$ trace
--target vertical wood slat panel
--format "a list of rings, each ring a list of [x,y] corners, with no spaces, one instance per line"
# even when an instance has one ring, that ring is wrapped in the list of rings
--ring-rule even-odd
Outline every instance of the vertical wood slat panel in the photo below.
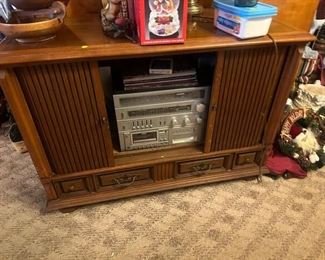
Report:
[[[265,92],[265,97],[264,95],[263,100],[265,100],[261,105],[261,110],[266,112],[267,110],[268,115],[271,108],[272,100],[274,99],[275,91],[276,90],[272,91],[273,90],[272,86],[272,82],[277,81],[279,81],[280,76],[283,69],[282,69],[286,60],[286,58],[288,54],[288,49],[281,49],[279,53],[274,62],[275,62],[275,69],[279,64],[282,68],[280,69],[275,70],[273,74],[269,76],[271,76],[269,82],[268,91]],[[267,114],[263,114],[257,123],[260,127],[255,130],[259,131],[257,133],[255,132],[252,136],[253,140],[251,141],[256,142],[260,141],[257,138],[264,134],[264,130],[267,123],[266,119],[267,120],[268,116]]]
[[[257,65],[256,61],[257,55],[255,55],[253,50],[249,50],[247,54],[248,55],[248,59],[246,59],[246,61],[243,73],[244,77],[243,82],[244,85],[251,84],[254,79],[253,74],[249,72],[249,68],[250,69],[248,65],[252,63]],[[248,111],[247,106],[248,108],[250,103],[248,98],[252,95],[252,91],[244,91],[243,89],[243,94],[241,99],[243,103],[242,105],[244,109],[242,112],[244,113]],[[235,120],[239,125],[243,125],[243,129],[245,129],[245,125],[244,127],[245,122],[242,117],[240,113],[237,113]],[[240,145],[240,139],[245,135],[241,135],[238,137],[233,137],[234,143],[231,145],[236,147]],[[237,129],[237,134],[235,135],[238,135],[238,131],[241,129]],[[255,65],[255,69],[257,68]]]
[[[101,87],[96,80],[94,81],[92,72],[89,63],[85,62],[81,63],[38,65],[21,68],[17,68],[15,71],[29,106],[39,132],[41,140],[50,163],[52,170],[55,174],[61,174],[84,171],[109,166],[111,162],[107,156],[107,149],[113,149],[104,145],[107,143],[104,127],[108,127],[108,123],[104,126],[101,123],[101,117],[104,108],[98,108],[97,96],[95,88]]]
[[[154,169],[154,180],[157,181],[165,180],[170,179],[174,177],[174,163],[163,163],[165,164],[160,164],[155,166]]]
[[[95,118],[97,118],[97,122],[95,119],[95,124],[99,125],[97,126],[99,127],[95,128],[96,131],[94,132],[97,142],[96,141],[98,157],[102,159],[101,160],[107,164],[108,164],[108,161],[106,155],[104,143],[100,141],[105,138],[101,135],[103,134],[101,130],[100,124],[101,116],[97,108],[98,106],[96,100],[96,95],[94,89],[95,88],[88,88],[88,92],[89,96],[91,96],[90,102],[91,104],[92,110],[97,112],[96,113]],[[84,62],[82,65],[85,76],[86,81],[88,86],[89,86],[93,85],[93,81],[92,79],[90,66],[89,64]]]
[[[254,142],[255,137],[253,133],[257,134],[258,130],[262,128],[258,123],[263,115],[264,114],[261,107],[261,103],[265,102],[264,96],[270,87],[272,89],[273,82],[270,81],[273,74],[276,69],[274,63],[276,56],[266,50],[263,56],[265,57],[262,61],[260,72],[259,70],[260,75],[264,75],[264,77],[259,77],[254,84],[254,92],[253,97],[255,97],[256,101],[251,103],[251,109],[248,111],[255,111],[259,114],[254,117],[250,117],[247,123],[248,126],[253,124],[256,126],[253,128],[249,128],[249,133],[247,136],[247,140],[246,142],[250,143]],[[262,86],[263,91],[259,91],[259,86]]]
[[[230,120],[236,116],[236,111],[238,108],[241,96],[239,92],[243,89],[238,87],[240,83],[241,74],[243,70],[244,55],[242,55],[242,51],[239,51],[239,55],[235,55],[235,58],[233,68],[231,78],[230,84],[228,88],[229,93],[233,93],[235,92],[238,94],[233,96],[232,95],[228,95],[226,101],[227,99],[227,110],[228,112],[226,117],[225,115],[225,124],[228,125],[230,124]],[[229,142],[230,146],[232,141],[232,136],[236,135],[235,134],[236,129],[234,128],[229,128],[231,129],[224,128],[222,133],[224,137],[221,141],[221,146],[224,147],[228,144],[225,142]]]
[[[256,105],[260,98],[260,94],[264,92],[259,89],[264,88],[266,92],[265,80],[266,82],[265,77],[254,77],[254,73],[250,73],[252,74],[252,81],[250,82],[250,86],[249,95],[246,97],[249,101],[252,96],[254,98],[254,102],[248,102],[248,105],[246,106],[247,110],[244,110],[243,113],[244,115],[252,112],[257,113],[260,111],[256,111]],[[270,63],[270,58],[276,57],[266,49],[262,49],[261,51],[257,53],[257,59],[253,65],[252,69],[256,75],[267,75],[266,70],[269,70],[268,66]],[[242,117],[246,120],[243,120],[242,128],[247,129],[247,134],[239,136],[240,141],[239,146],[243,146],[246,143],[250,143],[251,136],[254,128],[258,127],[253,120],[257,118],[254,116],[248,118]],[[250,127],[253,123],[255,127]],[[263,82],[264,79],[264,84]]]
[[[220,80],[220,93],[218,99],[216,111],[215,127],[212,140],[212,150],[220,150],[233,149],[258,145],[261,141],[266,122],[265,121],[270,109],[270,105],[272,101],[287,52],[287,47],[280,47],[277,53],[272,46],[269,48],[259,48],[252,50],[243,50],[226,52],[222,78]]]
[[[108,122],[106,107],[106,103],[105,101],[103,88],[97,87],[93,88],[95,97],[96,99],[98,111],[98,115],[100,119],[101,125],[101,130],[102,130],[100,134],[103,141],[101,143],[105,152],[105,157],[109,165],[113,166],[114,164],[114,158],[113,151],[112,147],[113,147],[109,123]],[[88,63],[91,76],[92,82],[94,86],[101,86],[102,82],[97,62],[93,61]],[[112,104],[107,104],[110,105],[114,105]]]
[[[85,73],[83,66],[82,68],[82,63],[79,63],[75,65],[79,75],[80,85],[79,85],[83,91],[83,95],[80,95],[83,106],[85,110],[84,114],[85,118],[86,125],[88,132],[88,136],[89,140],[93,140],[92,141],[91,147],[92,157],[94,161],[94,165],[96,168],[100,168],[102,159],[101,160],[100,150],[98,149],[99,145],[98,136],[96,136],[96,127],[94,128],[91,126],[99,126],[98,121],[99,119],[97,115],[96,117],[97,111],[97,107],[93,110],[91,106],[91,101],[94,97],[90,94],[92,92],[90,91],[89,90],[89,85],[87,85]],[[91,113],[87,112],[89,111],[93,111]]]
[[[86,87],[82,84],[80,77],[80,73],[78,69],[78,64],[73,63],[71,64],[70,65],[71,69],[73,78],[73,82],[75,85],[75,90],[78,101],[79,99],[80,107],[80,111],[81,115],[83,118],[84,129],[83,136],[88,148],[88,153],[90,161],[90,164],[92,168],[96,168],[94,153],[94,148],[92,145],[92,135],[90,126],[89,113],[88,108],[86,102],[85,93],[83,93],[87,90],[83,89]]]
[[[232,99],[231,101],[232,96],[230,94],[233,90],[233,84],[231,84],[233,79],[233,75],[232,72],[234,68],[235,70],[235,64],[236,66],[238,56],[237,56],[232,53],[230,53],[230,68],[228,72],[225,87],[224,100],[225,102],[223,118],[223,122],[226,123],[229,116],[228,114],[231,108]],[[231,129],[227,129],[223,127],[222,126],[220,133],[221,136],[225,136],[226,131],[228,131]],[[224,141],[225,141],[223,137],[222,139],[219,139],[220,146],[223,147]]]
[[[211,151],[211,146],[213,142],[213,132],[215,123],[216,113],[216,109],[219,95],[220,95],[221,78],[222,78],[224,62],[225,62],[225,56],[223,51],[219,51],[217,54],[217,61],[214,72],[214,76],[210,98],[209,112],[208,114],[207,127],[204,145],[204,152],[206,153]]]
[[[71,64],[66,64],[62,65],[64,68],[63,72],[66,72],[68,80],[68,83],[70,87],[72,96],[73,97],[72,101],[74,101],[74,105],[76,109],[76,114],[72,115],[75,119],[76,128],[79,128],[81,132],[81,138],[80,140],[83,145],[85,148],[85,152],[84,154],[86,158],[86,167],[90,169],[94,168],[93,164],[90,162],[92,161],[91,154],[90,145],[88,140],[86,126],[85,127],[85,122],[84,113],[82,109],[82,104],[79,97],[80,93],[78,93],[78,86],[75,81],[74,76],[74,70]]]
[[[66,163],[62,155],[61,148],[57,142],[53,142],[55,137],[50,130],[52,123],[50,119],[45,117],[48,113],[47,108],[43,109],[41,104],[39,100],[37,89],[31,79],[29,70],[26,68],[22,68],[17,71],[17,75],[24,94],[32,115],[35,121],[36,127],[39,133],[45,150],[48,156],[52,169],[56,169],[58,172],[62,172],[67,171]],[[37,117],[34,116],[37,115]]]
[[[82,169],[89,168],[89,162],[87,165],[87,161],[85,157],[87,153],[86,154],[86,150],[85,145],[79,140],[82,140],[82,133],[80,127],[79,128],[80,123],[75,115],[79,113],[75,104],[75,101],[72,94],[71,89],[71,85],[69,82],[65,69],[60,69],[59,65],[54,65],[54,69],[56,76],[62,80],[62,84],[59,84],[60,90],[62,87],[65,91],[65,95],[63,96],[66,107],[65,107],[67,115],[68,122],[70,122],[70,124],[71,128],[77,130],[74,134],[78,137],[74,139],[74,143],[75,149],[81,151],[78,155],[80,167]]]
[[[64,142],[60,146],[62,154],[66,162],[67,167],[67,171],[72,171],[76,166],[76,161],[69,139],[68,134],[71,134],[71,130],[68,128],[69,124],[66,119],[66,113],[60,114],[60,109],[64,108],[64,105],[61,101],[60,93],[58,95],[58,85],[56,81],[55,75],[52,73],[41,71],[39,67],[37,66],[28,68],[32,71],[34,78],[37,78],[38,84],[38,89],[42,94],[42,108],[48,108],[48,113],[47,117],[51,120],[53,126],[49,129],[52,131],[52,136],[56,137],[57,135]],[[43,82],[47,86],[46,90],[42,85]],[[45,74],[47,75],[43,78],[41,77]]]
[[[227,106],[226,97],[230,95],[227,94],[230,78],[231,80],[231,73],[233,62],[234,57],[231,52],[226,52],[225,56],[224,75],[221,80],[221,93],[219,101],[217,105],[216,124],[216,128],[214,138],[215,146],[219,148],[220,147],[220,143],[222,139],[218,136],[222,136],[221,129],[222,131],[223,127],[219,126],[219,123],[224,121],[224,117],[226,114]],[[222,99],[225,102],[221,103]]]

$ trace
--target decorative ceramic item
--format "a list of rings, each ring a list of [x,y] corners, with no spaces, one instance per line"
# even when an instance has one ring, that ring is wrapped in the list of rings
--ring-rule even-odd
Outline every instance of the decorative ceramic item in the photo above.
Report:
[[[63,3],[56,1],[58,2],[54,2],[50,8],[32,12],[26,11],[18,11],[13,13],[16,23],[7,24],[5,23],[0,23],[0,32],[6,35],[7,37],[17,39],[15,40],[21,43],[40,42],[49,40],[55,37],[57,31],[61,28],[66,12],[65,6]]]
[[[27,11],[31,11],[36,10],[49,8],[52,4],[55,1],[53,0],[10,0],[11,4],[17,8],[18,9]]]
[[[102,0],[103,9],[101,11],[101,17],[102,27],[105,34],[109,36],[114,38],[121,37],[126,37],[132,41],[136,41],[136,34],[135,23],[133,13],[133,0]]]

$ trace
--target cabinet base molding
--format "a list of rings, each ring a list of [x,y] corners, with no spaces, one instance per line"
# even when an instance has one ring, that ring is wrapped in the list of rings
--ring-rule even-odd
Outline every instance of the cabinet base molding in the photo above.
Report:
[[[151,183],[139,186],[121,188],[96,192],[91,192],[87,194],[73,197],[62,198],[48,201],[46,210],[48,212],[58,210],[67,209],[72,208],[72,212],[75,208],[75,207],[114,200],[157,192],[170,190],[198,185],[207,184],[229,180],[240,179],[250,177],[258,176],[261,174],[265,174],[270,173],[266,167],[260,167],[256,166],[251,168],[230,170],[222,172],[218,172],[201,176],[196,176],[185,178],[168,180]]]

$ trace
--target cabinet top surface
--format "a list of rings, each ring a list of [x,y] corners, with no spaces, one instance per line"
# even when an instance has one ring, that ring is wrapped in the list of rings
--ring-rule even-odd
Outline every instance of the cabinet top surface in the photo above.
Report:
[[[184,44],[147,46],[141,46],[124,39],[113,39],[105,36],[102,30],[99,16],[90,15],[77,19],[66,18],[64,27],[57,34],[56,38],[50,41],[44,43],[28,44],[20,44],[12,39],[6,39],[0,46],[0,66],[13,65],[35,62],[43,62],[82,59],[103,59],[126,58],[130,57],[158,55],[192,52],[200,52],[239,47],[269,45],[273,44],[271,37],[279,44],[292,44],[308,42],[314,39],[309,33],[287,26],[276,21],[272,22],[269,34],[272,37],[266,36],[252,39],[240,40],[213,27],[212,22],[208,23],[197,22],[195,27],[189,22],[187,39]]]

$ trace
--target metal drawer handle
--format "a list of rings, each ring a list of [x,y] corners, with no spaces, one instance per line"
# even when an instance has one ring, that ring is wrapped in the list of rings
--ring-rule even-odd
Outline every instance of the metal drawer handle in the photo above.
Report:
[[[201,176],[205,174],[211,170],[212,168],[212,164],[200,164],[196,166],[193,166],[194,173],[193,171],[192,175],[197,176]]]
[[[131,185],[135,182],[137,176],[133,176],[127,177],[129,176],[125,176],[120,178],[115,178],[113,179],[116,184],[116,186],[121,188],[130,186]]]

